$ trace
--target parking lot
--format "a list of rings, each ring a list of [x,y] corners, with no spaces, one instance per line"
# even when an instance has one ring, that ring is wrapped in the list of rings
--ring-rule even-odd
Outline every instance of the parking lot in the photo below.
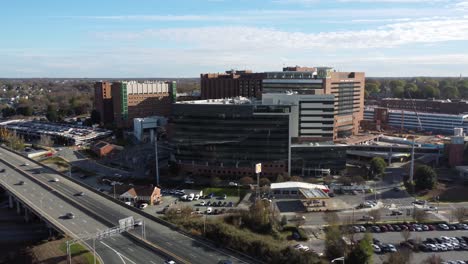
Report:
[[[425,252],[420,251],[418,246],[418,252],[414,251],[413,254],[411,263],[422,263],[425,259],[434,254],[441,257],[444,261],[457,260],[461,260],[465,261],[468,260],[468,249],[459,248],[457,249],[447,249],[447,251],[438,251],[434,252],[429,250]],[[411,231],[409,239],[418,242],[424,243],[428,238],[441,240],[441,237],[456,237],[460,238],[464,237],[468,237],[468,230],[441,230],[434,225],[434,231]],[[378,240],[382,244],[393,244],[397,250],[401,250],[403,247],[401,244],[404,240],[401,230],[400,232],[395,231],[393,232],[388,232],[372,233],[373,238]],[[388,254],[382,253],[376,253],[374,257],[374,263],[381,263],[386,259]],[[354,238],[357,240],[363,237],[363,233],[357,233]],[[443,239],[441,242],[445,243]],[[464,242],[468,243],[468,241]]]
[[[186,206],[193,208],[193,210],[201,213],[205,213],[211,207],[211,215],[220,214],[228,210],[236,207],[239,200],[239,198],[235,196],[227,196],[225,197],[212,195],[208,194],[199,198],[198,200],[191,200],[183,199],[183,196],[185,193],[189,195],[191,191],[186,190],[183,195],[180,189],[178,194],[176,190],[172,190],[172,195],[170,190],[163,190],[162,204],[150,206],[144,210],[147,211],[154,211],[155,213],[159,213],[166,208],[180,208]]]

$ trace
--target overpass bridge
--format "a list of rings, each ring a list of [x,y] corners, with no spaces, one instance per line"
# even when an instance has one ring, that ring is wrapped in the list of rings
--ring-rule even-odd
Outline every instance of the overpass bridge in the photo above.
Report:
[[[141,219],[145,224],[145,237],[142,239],[140,228],[96,242],[96,251],[104,263],[129,263],[133,264],[142,263],[163,263],[164,259],[172,259],[179,263],[216,263],[222,260],[229,259],[234,263],[255,263],[256,261],[224,249],[220,249],[207,242],[196,239],[173,229],[170,225],[134,207],[128,206],[105,195],[52,169],[4,148],[0,148],[0,166],[5,167],[5,172],[0,173],[0,186],[8,192],[10,206],[16,206],[18,212],[24,213],[26,219],[32,214],[37,215],[52,227],[74,238],[79,238],[117,225],[119,220],[131,216],[137,219]],[[70,212],[76,216],[72,219],[67,219],[64,215]],[[90,241],[83,241],[86,246],[91,247]],[[83,196],[76,195],[81,192],[85,192]],[[53,179],[59,179],[55,183]],[[20,185],[21,180],[25,183]]]

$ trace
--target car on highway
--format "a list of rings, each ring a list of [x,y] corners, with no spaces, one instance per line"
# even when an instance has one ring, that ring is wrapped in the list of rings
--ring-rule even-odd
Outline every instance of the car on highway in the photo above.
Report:
[[[75,195],[77,196],[83,196],[86,194],[84,192],[80,192]]]
[[[427,206],[429,207],[425,207],[424,210],[425,211],[437,211],[438,208],[434,206]]]
[[[17,185],[24,185],[26,183],[23,181],[19,181]]]
[[[163,263],[166,264],[176,264],[176,262],[172,260],[167,260]]]
[[[72,213],[70,212],[66,214],[65,217],[65,218],[70,219],[74,219],[75,217],[76,216]]]
[[[420,205],[425,205],[426,203],[426,201],[422,200],[416,200],[412,203]]]
[[[147,203],[144,203],[140,204],[139,208],[142,209],[144,209],[148,207],[148,204]]]
[[[399,215],[403,215],[403,213],[401,211],[397,210],[392,210],[391,213],[392,216]]]
[[[363,215],[361,219],[362,220],[366,221],[370,221],[374,220],[374,217],[366,215]]]
[[[220,264],[232,264],[234,263],[230,260],[221,260],[217,263]]]
[[[57,178],[53,178],[55,179],[51,179],[50,182],[59,182],[59,179]]]
[[[29,163],[23,163],[22,166],[29,166]]]
[[[6,169],[2,168],[0,169],[0,173],[2,173],[6,171],[4,170]]]

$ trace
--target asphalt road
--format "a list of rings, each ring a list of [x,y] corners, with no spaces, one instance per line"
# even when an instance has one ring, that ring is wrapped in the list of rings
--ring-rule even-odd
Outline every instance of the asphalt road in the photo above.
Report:
[[[52,185],[57,191],[78,202],[89,210],[97,213],[108,221],[113,223],[118,224],[118,220],[132,215],[136,219],[141,219],[145,222],[146,228],[146,239],[157,246],[162,250],[176,256],[184,261],[192,263],[216,263],[220,260],[229,259],[236,263],[245,263],[245,262],[224,252],[223,250],[202,242],[195,240],[169,228],[153,221],[140,215],[89,190],[55,173],[46,167],[40,166],[34,163],[30,163],[29,166],[20,166],[29,161],[21,156],[10,152],[4,149],[0,149],[0,157],[6,159],[23,170],[31,172],[40,169],[42,173],[32,175],[42,182]],[[59,178],[60,182],[50,183],[49,181],[54,178]],[[80,192],[85,192],[85,196],[75,196]],[[135,235],[140,235],[142,231],[135,231]],[[135,256],[134,252],[130,252],[129,256]]]
[[[90,216],[64,201],[55,194],[46,190],[40,185],[31,180],[27,177],[2,164],[1,166],[7,170],[3,173],[0,173],[0,184],[13,193],[18,196],[21,200],[26,201],[29,206],[33,207],[42,212],[47,219],[64,228],[74,237],[80,237],[98,232],[107,229],[107,227]],[[153,252],[134,244],[132,240],[117,234],[116,236],[96,241],[96,251],[105,263],[147,263],[146,259],[154,259],[155,263],[163,263],[165,260]],[[65,219],[63,216],[71,211],[75,216],[75,219]],[[92,239],[84,242],[92,247]],[[24,185],[18,185],[18,181],[24,181]],[[140,262],[133,260],[138,255]],[[47,183],[53,186],[57,183]],[[3,153],[0,157],[4,158]]]

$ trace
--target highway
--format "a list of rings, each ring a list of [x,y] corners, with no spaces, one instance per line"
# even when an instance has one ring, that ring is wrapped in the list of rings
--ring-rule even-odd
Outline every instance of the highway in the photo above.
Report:
[[[32,173],[41,170],[38,174],[31,175],[43,183],[53,187],[56,191],[77,202],[88,210],[97,214],[107,222],[117,225],[118,220],[132,215],[136,219],[142,219],[146,225],[146,239],[154,245],[160,250],[173,257],[173,259],[179,263],[216,263],[221,260],[229,259],[235,263],[246,263],[246,262],[232,256],[220,249],[208,244],[193,239],[169,228],[159,223],[153,221],[127,208],[85,188],[56,173],[48,168],[31,162],[22,156],[4,149],[0,147],[0,158],[6,160],[20,169],[27,172]],[[126,252],[130,260],[136,263],[147,263],[148,258],[143,258],[145,262],[137,262],[136,258],[139,254],[131,251],[135,248],[131,247]],[[18,173],[14,173],[9,181],[13,182],[22,176]],[[133,234],[140,236],[142,231],[136,229]],[[60,182],[49,182],[54,178],[58,178]],[[84,192],[85,196],[75,196],[80,192]],[[31,192],[38,197],[41,195],[36,192]],[[27,162],[29,166],[21,166]],[[80,216],[76,218],[78,220]]]
[[[55,194],[46,190],[40,185],[25,176],[6,166],[2,163],[1,167],[6,169],[5,173],[0,173],[0,185],[28,204],[28,206],[43,213],[44,218],[51,219],[56,226],[60,226],[68,234],[75,238],[92,234],[107,229],[107,227],[90,216],[64,201]],[[165,260],[153,252],[139,246],[135,245],[133,241],[121,235],[96,241],[96,251],[104,263],[147,263],[146,260],[150,259],[156,263],[163,263]],[[76,217],[73,219],[67,219],[63,217],[66,213],[72,212]],[[92,239],[84,242],[92,247]],[[19,181],[23,181],[24,185],[18,185]],[[132,256],[131,261],[128,256]],[[49,183],[52,185],[56,183]]]

